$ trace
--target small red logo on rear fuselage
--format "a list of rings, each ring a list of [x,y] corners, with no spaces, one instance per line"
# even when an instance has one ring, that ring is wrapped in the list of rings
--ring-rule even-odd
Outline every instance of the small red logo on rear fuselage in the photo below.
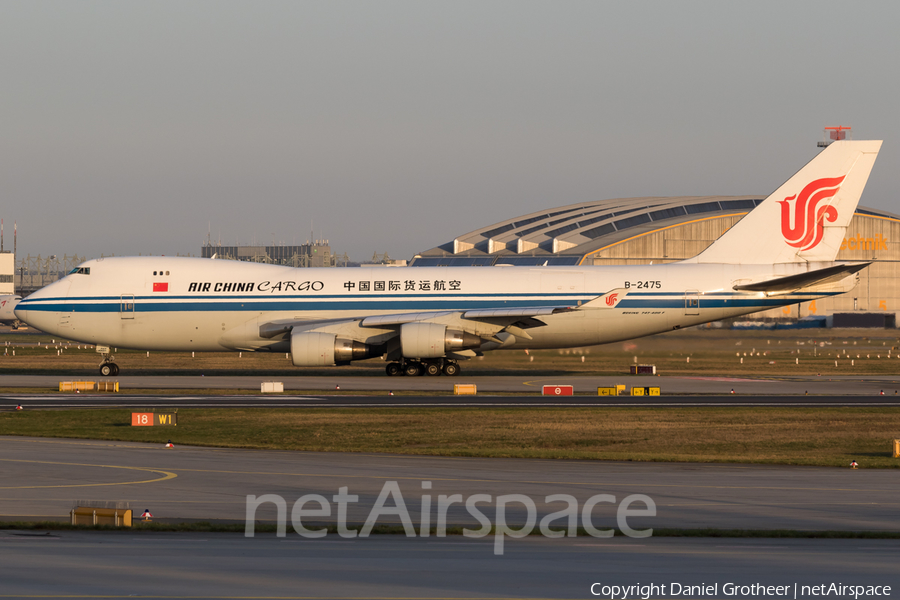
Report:
[[[618,295],[617,293],[613,293],[615,294],[610,294],[606,299],[605,301],[607,306],[613,306],[616,302]]]
[[[790,196],[779,202],[781,206],[781,223],[782,231],[786,244],[804,251],[812,249],[820,243],[824,234],[824,219],[832,223],[838,218],[837,209],[832,205],[819,206],[822,201],[830,199],[837,193],[844,178],[843,176],[836,178],[825,178],[816,180],[805,186],[799,195]],[[791,203],[796,199],[793,205],[793,213]]]

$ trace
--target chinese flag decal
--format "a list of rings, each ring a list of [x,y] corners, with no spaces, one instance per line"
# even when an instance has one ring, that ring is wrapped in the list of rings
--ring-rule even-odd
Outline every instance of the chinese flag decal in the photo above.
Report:
[[[167,292],[168,290],[168,283],[166,282],[161,283],[157,282],[156,282],[154,283],[153,284],[153,292]]]

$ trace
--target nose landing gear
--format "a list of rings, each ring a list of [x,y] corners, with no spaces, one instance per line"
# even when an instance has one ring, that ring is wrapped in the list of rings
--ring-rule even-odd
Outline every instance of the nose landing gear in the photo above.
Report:
[[[99,371],[102,376],[114,376],[118,375],[119,371],[119,366],[112,362],[110,362],[101,364]]]
[[[99,366],[99,371],[101,375],[106,377],[111,376],[117,376],[119,373],[119,367],[114,361],[114,357],[109,354],[103,354],[103,359]]]

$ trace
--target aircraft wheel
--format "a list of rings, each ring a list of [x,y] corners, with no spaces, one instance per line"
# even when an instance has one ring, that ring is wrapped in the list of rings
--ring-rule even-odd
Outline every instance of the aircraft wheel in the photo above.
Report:
[[[405,375],[410,376],[416,376],[422,374],[424,370],[421,363],[415,362],[410,362],[405,365],[404,371]]]
[[[390,362],[386,367],[386,372],[388,376],[396,376],[401,374],[401,370],[400,365],[396,362]]]
[[[111,376],[114,374],[113,369],[114,363],[105,363],[100,366],[100,374],[103,376]]]
[[[119,373],[119,368],[117,364],[113,363],[111,363],[112,371],[112,376],[117,376]]]
[[[426,374],[430,376],[437,376],[441,374],[441,366],[437,363],[430,363],[426,365],[425,370]]]
[[[460,370],[458,364],[454,363],[446,363],[443,368],[443,373],[448,376],[454,376],[458,374]]]

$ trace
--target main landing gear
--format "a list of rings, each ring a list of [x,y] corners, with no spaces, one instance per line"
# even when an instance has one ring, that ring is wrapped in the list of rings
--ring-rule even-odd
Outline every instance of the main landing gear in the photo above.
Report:
[[[445,359],[437,359],[435,360],[420,361],[414,360],[402,360],[398,362],[392,362],[387,365],[385,370],[388,376],[416,376],[423,375],[438,376],[442,374],[449,376],[455,376],[460,372],[460,368],[457,362]]]

